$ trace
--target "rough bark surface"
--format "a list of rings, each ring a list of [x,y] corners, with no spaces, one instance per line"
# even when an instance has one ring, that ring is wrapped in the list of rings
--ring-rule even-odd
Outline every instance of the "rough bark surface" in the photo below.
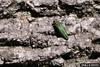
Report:
[[[99,18],[100,12],[100,1],[98,0],[0,0],[0,66],[3,67],[9,67],[13,66],[22,67],[56,67],[79,67],[80,65],[80,63],[100,63],[100,37],[100,16]],[[57,37],[55,34],[55,32],[52,26],[52,24],[54,20],[58,20],[59,21],[64,25],[66,32],[68,32],[68,40],[66,40],[61,37]]]

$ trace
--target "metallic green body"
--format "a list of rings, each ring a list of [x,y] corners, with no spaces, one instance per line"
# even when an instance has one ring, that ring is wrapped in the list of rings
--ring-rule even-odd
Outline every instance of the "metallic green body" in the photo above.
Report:
[[[64,39],[68,40],[68,35],[66,31],[65,30],[64,26],[62,25],[63,24],[56,20],[52,22],[54,23],[52,24],[56,35],[59,37],[63,37]]]

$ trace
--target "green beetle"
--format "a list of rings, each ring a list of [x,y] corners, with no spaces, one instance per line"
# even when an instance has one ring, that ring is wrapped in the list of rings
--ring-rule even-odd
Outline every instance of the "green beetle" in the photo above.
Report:
[[[57,37],[62,37],[67,40],[68,40],[68,33],[66,32],[64,27],[61,22],[60,22],[56,20],[54,20],[52,25],[54,29],[55,33]]]

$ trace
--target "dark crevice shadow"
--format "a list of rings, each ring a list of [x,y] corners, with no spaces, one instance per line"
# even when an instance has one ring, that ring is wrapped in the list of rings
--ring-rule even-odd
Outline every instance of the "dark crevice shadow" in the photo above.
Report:
[[[59,4],[61,9],[66,11],[66,14],[69,15],[70,13],[75,14],[76,14],[78,18],[81,18],[90,16],[90,17],[95,15],[92,13],[95,13],[91,11],[90,13],[87,9],[94,6],[93,5],[93,4],[88,1],[78,4],[73,5],[69,5],[65,3],[62,3],[61,0],[59,0]],[[94,10],[94,9],[93,8],[93,10]]]
[[[100,38],[95,38],[97,39],[93,39],[92,42],[94,44],[99,44],[100,46]]]
[[[29,45],[23,42],[21,42],[21,43],[16,40],[13,40],[13,39],[9,41],[6,39],[0,39],[0,46],[24,46],[25,47]]]
[[[18,9],[17,12],[26,12],[24,11],[30,12],[32,17],[44,17],[35,11],[30,8],[32,7],[27,6],[29,5],[24,2],[22,2],[18,4],[20,7],[19,11]]]
[[[74,58],[70,55],[72,55],[72,52],[68,52],[70,53],[62,54],[61,56],[63,59],[68,60]]]
[[[22,63],[24,64],[20,63],[22,64],[19,63],[7,64],[0,65],[0,67],[61,67],[63,66],[59,66],[50,64],[50,62],[45,62],[44,63],[42,62],[43,63],[39,62],[41,63],[37,62],[33,63],[35,62],[32,62],[28,63]],[[49,64],[44,64],[47,63]]]
[[[5,15],[0,15],[2,16],[4,16],[0,18],[0,19],[7,18],[15,18],[17,17],[13,15],[17,12],[26,12],[24,11],[29,12],[30,12],[32,17],[37,17],[35,18],[40,17],[47,17],[60,16],[69,15],[71,13],[75,14],[80,18],[81,18],[88,15],[91,16],[92,16],[94,15],[90,12],[85,11],[87,12],[83,12],[84,9],[86,9],[87,6],[93,6],[88,2],[82,3],[83,4],[71,5],[65,4],[63,3],[59,0],[59,3],[58,4],[63,11],[64,9],[65,13],[63,14],[57,14],[43,15],[43,14],[41,11],[40,13],[36,12],[33,8],[32,10],[32,6],[31,8],[27,3],[23,2],[17,4],[17,6],[21,6],[20,7],[19,9],[15,11],[16,12],[12,14],[12,12],[9,12],[9,13]],[[57,6],[41,5],[38,7],[42,8],[40,7],[45,7],[49,10],[57,10]],[[3,11],[0,12],[3,14]],[[84,7],[82,6],[86,6],[86,7]],[[37,6],[36,5],[36,7],[37,7]],[[80,10],[80,8],[81,8],[81,9]]]
[[[26,12],[24,11],[29,12],[30,12],[32,17],[37,17],[35,18],[40,17],[46,17],[59,16],[57,14],[47,15],[42,15],[42,13],[40,13],[36,12],[33,8],[32,10],[32,7],[31,7],[27,4],[24,2],[22,2],[17,5],[20,5],[20,9],[15,12]],[[48,6],[41,5],[40,7],[47,7],[48,9],[52,9],[52,7]]]
[[[91,55],[90,54],[89,59],[96,59],[100,57],[100,53],[95,51],[93,51]]]
[[[23,64],[13,63],[15,64],[6,64],[0,65],[0,67],[38,67],[36,65],[32,64],[25,65]]]

